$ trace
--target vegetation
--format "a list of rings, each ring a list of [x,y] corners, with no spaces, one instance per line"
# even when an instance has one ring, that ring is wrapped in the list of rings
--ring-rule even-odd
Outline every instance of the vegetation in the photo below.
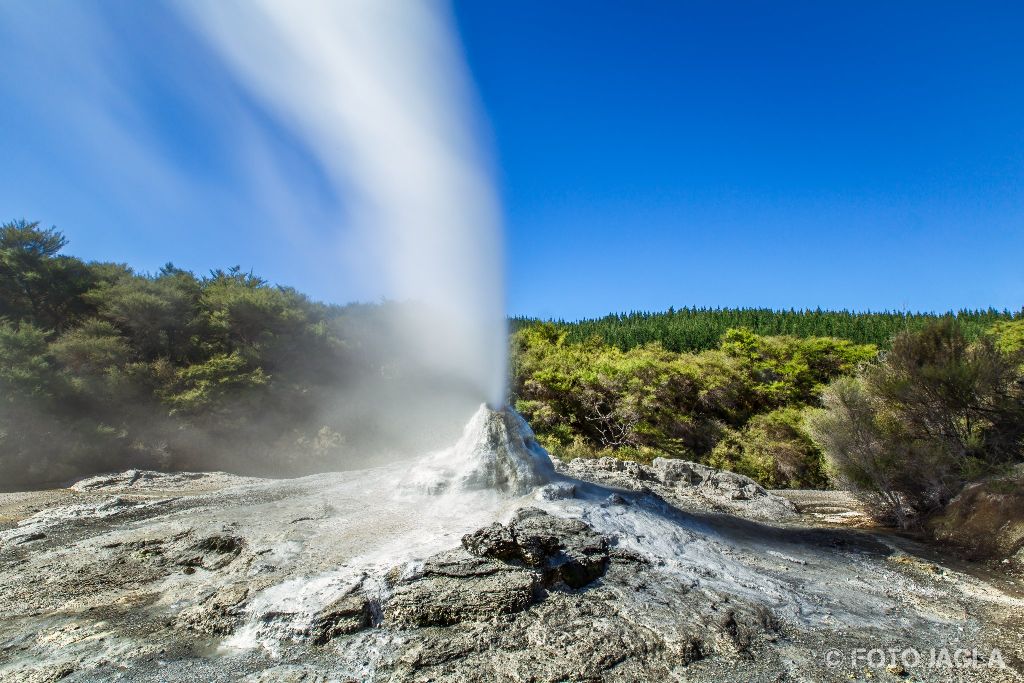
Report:
[[[820,455],[798,423],[801,409],[817,404],[820,391],[827,383],[877,356],[875,347],[832,338],[762,337],[742,328],[726,332],[717,349],[695,353],[674,353],[655,343],[622,350],[593,339],[585,343],[570,343],[567,331],[550,323],[521,327],[513,336],[513,392],[516,408],[526,417],[546,447],[560,457],[611,455],[629,459],[649,460],[658,455],[716,462],[755,477],[769,485],[796,487],[820,485],[823,481]],[[787,457],[775,458],[775,446],[788,448]]]
[[[838,484],[856,491],[873,502],[878,513],[906,528],[941,510],[969,481],[1002,473],[1021,460],[1024,437],[1024,375],[1021,371],[1020,321],[994,327],[991,332],[970,343],[957,323],[943,319],[916,333],[902,332],[879,363],[864,367],[856,376],[839,379],[824,392],[822,409],[811,414],[806,426],[827,455]]]
[[[399,408],[411,382],[445,384],[391,347],[381,329],[398,305],[334,307],[312,302],[291,288],[274,286],[237,268],[198,277],[169,264],[153,275],[141,275],[120,264],[88,263],[60,253],[66,241],[58,231],[19,221],[0,228],[0,488],[61,481],[92,472],[135,466],[198,469],[220,468],[255,473],[298,473],[337,468],[386,427],[338,397],[340,385]]]
[[[562,458],[607,456],[646,461],[658,456],[689,458],[750,476],[764,485],[777,488],[837,486],[850,489],[865,499],[880,518],[906,527],[919,524],[944,507],[969,482],[1003,473],[1021,460],[1024,441],[1024,319],[997,317],[983,330],[950,316],[928,319],[919,329],[901,331],[882,349],[832,337],[762,336],[744,328],[726,330],[714,350],[676,353],[655,342],[621,349],[596,336],[574,343],[572,329],[554,323],[521,324],[513,336],[514,398],[548,449]]]
[[[729,309],[684,308],[658,312],[634,312],[575,322],[558,321],[553,324],[565,332],[567,342],[585,342],[595,338],[624,350],[656,342],[666,350],[678,352],[711,350],[717,348],[722,337],[728,330],[742,328],[761,336],[836,337],[860,344],[872,344],[879,348],[887,348],[893,338],[901,332],[920,330],[936,319],[955,317],[965,337],[970,340],[976,339],[994,324],[1020,319],[1021,314],[995,310],[963,311],[941,315],[917,313],[828,311],[816,310]],[[528,318],[514,318],[512,322],[513,331],[541,322]]]

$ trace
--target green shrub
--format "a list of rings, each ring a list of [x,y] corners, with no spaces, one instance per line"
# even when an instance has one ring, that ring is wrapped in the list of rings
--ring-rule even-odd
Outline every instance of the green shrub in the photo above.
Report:
[[[917,524],[941,508],[969,481],[995,472],[1020,459],[1024,417],[1019,367],[987,336],[970,343],[954,321],[943,320],[918,331],[901,333],[881,362],[864,368],[858,377],[838,379],[823,394],[823,408],[808,417],[808,431],[826,455],[836,484],[854,491],[873,504],[878,514],[904,527]]]
[[[823,384],[877,356],[875,347],[830,339],[764,338],[745,330],[730,330],[723,338],[720,349],[698,353],[671,353],[655,343],[622,350],[593,339],[583,343],[568,343],[565,331],[550,324],[524,327],[512,336],[512,392],[517,408],[555,453],[606,453],[616,457],[647,461],[659,456],[708,460],[717,447],[720,461],[756,474],[758,480],[771,485],[815,486],[823,483],[817,452],[797,423],[800,407],[815,403]],[[743,445],[735,440],[751,419],[756,420]],[[778,462],[770,466],[770,449],[778,449]]]
[[[709,458],[709,465],[749,476],[768,488],[825,488],[829,483],[824,469],[821,452],[804,428],[804,412],[799,408],[788,407],[752,417],[741,431],[732,431],[716,445]]]

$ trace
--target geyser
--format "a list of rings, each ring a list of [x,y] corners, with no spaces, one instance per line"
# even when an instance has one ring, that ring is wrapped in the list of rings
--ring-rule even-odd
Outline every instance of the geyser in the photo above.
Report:
[[[279,443],[260,443],[262,463],[250,470],[250,448],[227,449],[199,428],[185,450],[202,454],[202,466],[281,475],[377,465],[451,444],[481,402],[493,407],[491,421],[473,418],[483,444],[515,443],[476,461],[483,473],[475,478],[459,469],[466,485],[481,479],[500,489],[519,490],[532,479],[535,440],[519,436],[516,417],[504,410],[507,339],[500,212],[473,95],[449,10],[443,2],[386,0],[221,0],[183,0],[144,12],[92,3],[35,10],[4,7],[4,31],[58,87],[62,126],[95,120],[88,137],[105,133],[132,144],[104,146],[102,160],[138,180],[129,193],[155,215],[152,198],[167,195],[182,217],[194,217],[201,205],[204,225],[265,223],[277,233],[235,233],[235,241],[270,242],[283,254],[299,245],[310,271],[331,271],[335,301],[387,299],[410,303],[385,306],[372,323],[350,325],[355,334],[342,334],[354,357],[340,360],[335,392],[329,386],[303,409],[303,424],[284,424]],[[212,244],[205,257],[224,265],[239,257]],[[162,132],[172,126],[182,154],[168,154]],[[183,160],[194,155],[211,158],[210,174]],[[286,372],[265,371],[284,387]],[[486,451],[460,442],[463,455]],[[520,473],[508,453],[528,464]],[[311,448],[319,459],[312,467],[305,455]],[[167,256],[188,261],[187,253],[171,251]],[[183,53],[192,68],[181,74]],[[292,365],[304,370],[302,351]],[[48,45],[45,56],[28,48]],[[137,21],[144,31],[123,31]]]
[[[402,3],[383,0],[340,2],[313,0],[287,4],[269,0],[188,4],[188,14],[229,62],[242,82],[301,137],[346,200],[359,254],[370,251],[392,296],[419,301],[391,332],[407,344],[413,358],[455,380],[484,403],[466,426],[458,444],[420,460],[409,480],[434,493],[489,489],[518,496],[549,480],[554,472],[549,458],[522,417],[505,406],[506,343],[499,210],[474,132],[476,128],[467,77],[447,13],[436,3]]]
[[[416,464],[407,480],[407,484],[430,493],[443,493],[489,489],[512,495],[522,495],[554,478],[554,470],[547,452],[537,441],[527,422],[511,408],[494,409],[483,404],[466,426],[460,440],[452,447],[427,456]]]
[[[439,3],[386,0],[329,1],[226,0],[213,2],[197,1],[183,3],[183,14],[225,59],[244,88],[302,142],[322,169],[346,214],[345,266],[358,272],[379,296],[421,302],[418,312],[401,321],[391,333],[405,341],[412,357],[452,378],[480,401],[500,406],[504,400],[506,354],[501,233],[498,204],[478,140],[479,125],[465,68],[447,9]],[[301,188],[281,188],[299,197]]]

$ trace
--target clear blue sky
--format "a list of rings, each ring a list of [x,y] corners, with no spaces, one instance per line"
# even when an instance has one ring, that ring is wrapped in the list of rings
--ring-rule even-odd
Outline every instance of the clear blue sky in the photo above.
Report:
[[[685,305],[940,310],[973,307],[1022,308],[1024,299],[1024,9],[1021,3],[861,2],[466,2],[455,3],[457,24],[491,134],[506,220],[509,313],[570,318]],[[233,107],[250,111],[253,104],[163,6],[105,3],[95,26],[70,3],[31,5],[0,11],[0,35],[12,57],[0,69],[5,106],[0,109],[0,217],[38,219],[67,232],[73,253],[153,270],[168,260],[197,271],[236,264],[339,303],[371,294],[265,229],[246,196],[253,188],[233,185],[233,161],[210,119],[231,125]],[[301,153],[286,146],[274,152],[276,173],[308,175],[309,210],[302,216],[304,240],[317,238],[317,219],[332,211]],[[63,94],[86,84],[95,97],[114,101],[114,125],[82,105],[64,107]],[[132,162],[132,149],[142,136],[180,171],[164,179],[165,169]],[[210,105],[210,93],[228,94],[232,106]],[[118,104],[126,83],[139,101]],[[154,184],[165,188],[158,198],[145,193]]]

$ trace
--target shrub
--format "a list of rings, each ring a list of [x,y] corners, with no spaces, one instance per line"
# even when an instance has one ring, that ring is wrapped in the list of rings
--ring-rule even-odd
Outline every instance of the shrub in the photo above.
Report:
[[[707,460],[727,435],[734,435],[718,450],[719,461],[751,473],[764,484],[782,486],[820,485],[823,481],[817,450],[799,426],[799,408],[814,403],[823,384],[876,356],[875,347],[826,338],[761,337],[743,329],[729,330],[719,349],[697,353],[673,353],[654,343],[623,350],[594,339],[581,343],[568,343],[565,331],[550,323],[521,328],[512,337],[512,392],[517,408],[555,453],[608,453],[616,457],[645,460],[660,456]],[[753,417],[749,433],[742,431]]]
[[[804,427],[804,413],[800,408],[787,407],[753,417],[741,431],[733,431],[716,445],[709,458],[709,464],[718,468],[731,470],[750,477],[769,488],[825,488],[828,484],[821,453]]]
[[[854,491],[873,504],[880,517],[891,519],[902,527],[912,526],[943,507],[968,481],[999,470],[1020,458],[1024,421],[1019,372],[1012,361],[988,336],[969,343],[953,320],[941,320],[917,332],[903,332],[880,363],[865,368],[858,377],[838,379],[823,393],[823,408],[810,415],[807,422],[810,434],[827,456],[836,484]]]

